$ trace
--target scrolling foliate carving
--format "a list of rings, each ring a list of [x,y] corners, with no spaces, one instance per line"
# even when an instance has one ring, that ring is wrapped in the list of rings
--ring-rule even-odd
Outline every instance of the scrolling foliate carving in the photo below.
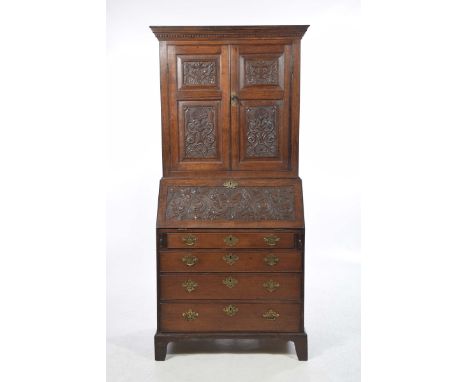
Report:
[[[222,220],[260,221],[265,220],[295,220],[294,190],[292,186],[272,187],[240,187],[233,189],[223,187],[201,186],[193,187],[173,186],[168,189],[167,197],[166,214],[166,220],[209,220],[213,221]]]
[[[185,120],[185,136],[184,138],[185,158],[200,158],[205,159],[212,158],[216,158],[217,154],[216,143],[216,137],[215,108],[211,106],[184,106]]]
[[[259,107],[250,107],[246,109],[246,130],[247,134],[246,157],[276,157],[278,154],[278,143],[277,120],[277,106],[261,106]]]
[[[183,64],[183,84],[190,86],[196,85],[207,86],[211,86],[216,84],[216,61],[185,61]]]
[[[278,62],[277,58],[272,60],[246,60],[245,65],[245,81],[247,85],[278,85]]]

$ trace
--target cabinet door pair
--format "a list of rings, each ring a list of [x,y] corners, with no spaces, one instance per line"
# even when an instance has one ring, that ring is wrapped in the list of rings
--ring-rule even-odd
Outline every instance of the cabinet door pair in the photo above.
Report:
[[[167,46],[168,70],[168,81],[170,140],[170,158],[172,171],[190,171],[251,170],[284,171],[290,167],[290,154],[288,149],[290,142],[291,45],[277,44],[251,45],[210,45],[171,45]]]

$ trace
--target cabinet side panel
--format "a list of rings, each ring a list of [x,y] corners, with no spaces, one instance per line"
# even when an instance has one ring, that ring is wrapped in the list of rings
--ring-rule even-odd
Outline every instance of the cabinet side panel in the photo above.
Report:
[[[290,116],[291,138],[290,150],[291,162],[291,172],[298,177],[299,143],[299,123],[300,101],[300,40],[295,40],[292,45],[292,73],[290,107]]]
[[[163,175],[166,176],[169,174],[170,159],[169,128],[169,113],[168,90],[167,63],[167,45],[165,41],[159,43],[160,78],[160,86],[161,108],[161,113],[162,153]]]

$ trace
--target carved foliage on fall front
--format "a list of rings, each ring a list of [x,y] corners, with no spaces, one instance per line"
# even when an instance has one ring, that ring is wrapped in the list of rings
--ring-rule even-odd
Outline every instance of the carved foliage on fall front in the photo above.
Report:
[[[292,186],[274,187],[241,187],[230,189],[224,187],[206,186],[194,187],[173,186],[168,188],[166,214],[166,220],[209,220],[213,221],[222,220],[258,221],[267,220],[295,220],[294,191]]]

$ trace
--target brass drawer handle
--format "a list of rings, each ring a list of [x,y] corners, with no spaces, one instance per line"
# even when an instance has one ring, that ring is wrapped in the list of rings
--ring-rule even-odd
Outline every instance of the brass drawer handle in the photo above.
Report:
[[[237,187],[238,186],[238,182],[237,182],[233,180],[229,180],[225,181],[223,185],[227,188],[233,189]]]
[[[231,276],[229,276],[223,280],[223,284],[230,288],[232,288],[239,282],[236,279]]]
[[[271,309],[266,312],[262,314],[262,317],[268,320],[275,320],[279,317],[279,313],[275,312],[275,311]]]
[[[273,266],[277,264],[279,262],[279,258],[275,255],[273,254],[268,254],[264,259],[264,260],[269,266]]]
[[[239,309],[234,305],[231,304],[223,308],[223,310],[225,313],[227,315],[231,317],[235,315],[238,311]]]
[[[279,288],[280,284],[278,283],[280,282],[274,281],[270,279],[270,280],[266,281],[268,282],[263,283],[263,287],[267,289],[270,292],[272,292]]]
[[[236,255],[232,253],[228,253],[223,256],[223,259],[227,264],[232,265],[239,260],[239,257]]]
[[[190,279],[189,279],[185,281],[184,282],[182,285],[186,291],[190,293],[191,292],[195,290],[198,285],[196,282]]]
[[[232,235],[229,235],[224,238],[224,243],[228,246],[234,246],[238,243],[239,239],[236,237]]]
[[[183,318],[187,321],[192,321],[198,318],[199,314],[199,313],[194,311],[191,309],[190,309],[186,312],[182,313]]]
[[[196,256],[192,255],[187,255],[182,258],[182,262],[189,267],[190,267],[198,263],[198,259]]]
[[[274,235],[271,235],[264,237],[264,239],[267,245],[271,246],[275,246],[276,244],[280,239],[280,238]]]
[[[191,246],[195,245],[195,244],[197,241],[197,237],[194,235],[190,234],[188,235],[183,237],[182,240],[186,245]]]

